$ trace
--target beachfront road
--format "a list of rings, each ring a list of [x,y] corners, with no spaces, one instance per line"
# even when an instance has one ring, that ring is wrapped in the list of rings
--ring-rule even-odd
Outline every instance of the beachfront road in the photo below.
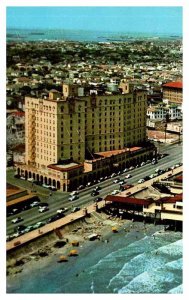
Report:
[[[154,165],[148,164],[144,166],[122,174],[113,178],[108,179],[100,183],[87,188],[79,192],[79,199],[72,202],[68,201],[69,193],[60,191],[52,192],[52,196],[49,195],[49,190],[41,187],[42,186],[36,186],[34,187],[38,194],[42,202],[47,202],[49,205],[49,210],[40,214],[37,207],[35,207],[12,216],[7,217],[7,234],[11,234],[15,229],[18,225],[22,224],[27,226],[32,225],[40,221],[44,221],[48,220],[51,216],[56,214],[57,209],[62,207],[66,207],[69,209],[65,214],[69,214],[72,207],[76,206],[81,208],[93,202],[96,197],[91,196],[91,193],[95,186],[98,185],[102,188],[99,192],[99,197],[104,197],[115,189],[118,190],[120,185],[112,182],[117,178],[124,178],[127,173],[131,174],[133,178],[127,179],[127,184],[136,184],[139,179],[143,178],[148,175],[155,173],[155,168],[164,169],[182,161],[182,144],[176,144],[172,145],[160,145],[160,152],[163,153],[170,154],[159,160],[157,164]],[[32,187],[30,182],[14,178],[14,174],[13,170],[7,170],[7,182],[16,185],[20,187],[26,188],[31,190]],[[17,224],[12,224],[11,220],[19,216],[23,217],[23,221]]]

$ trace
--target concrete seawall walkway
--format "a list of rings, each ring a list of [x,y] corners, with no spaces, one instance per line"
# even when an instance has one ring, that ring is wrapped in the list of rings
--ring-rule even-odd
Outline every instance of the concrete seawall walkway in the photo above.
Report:
[[[85,217],[86,215],[96,211],[97,207],[99,209],[105,206],[105,201],[103,200],[99,202],[94,204],[89,205],[85,208],[83,208],[79,211],[74,213],[72,213],[58,220],[51,223],[47,224],[40,228],[32,231],[21,236],[13,240],[6,243],[6,247],[7,251],[19,247],[24,244],[28,242],[36,239],[42,236],[55,230],[56,231],[57,229],[69,224],[76,220],[78,220]],[[170,171],[156,177],[141,184],[138,184],[131,188],[118,194],[117,195],[125,197],[126,196],[134,194],[150,186],[155,182],[162,179],[166,179],[167,178],[178,174],[182,172],[183,171],[183,167],[181,166],[179,167],[174,169]]]

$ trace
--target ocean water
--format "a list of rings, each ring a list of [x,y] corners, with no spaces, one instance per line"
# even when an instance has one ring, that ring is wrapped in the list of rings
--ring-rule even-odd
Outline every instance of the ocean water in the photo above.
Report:
[[[160,232],[150,224],[150,233],[146,233],[141,231],[126,233],[123,229],[116,234],[109,235],[109,243],[105,243],[101,241],[86,242],[87,244],[79,248],[79,256],[70,258],[67,263],[59,264],[57,262],[58,255],[53,256],[49,263],[40,268],[40,264],[36,264],[35,269],[27,270],[27,265],[25,270],[15,278],[7,279],[7,293],[111,293],[120,294],[161,293],[182,294],[182,234],[179,232]],[[157,230],[155,237],[151,234]]]
[[[39,29],[35,30],[29,29],[23,29],[7,28],[7,41],[69,41],[92,42],[97,42],[120,41],[131,41],[137,39],[181,39],[181,36],[177,36],[173,35],[173,36],[167,34],[153,33],[155,34],[144,33],[128,32],[130,33],[116,32],[91,31],[83,30],[73,30],[53,29],[49,30]]]

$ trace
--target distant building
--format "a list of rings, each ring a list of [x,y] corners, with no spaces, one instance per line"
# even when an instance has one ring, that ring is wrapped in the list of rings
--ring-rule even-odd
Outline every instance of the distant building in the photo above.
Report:
[[[168,105],[164,105],[158,104],[160,105],[152,106],[148,107],[147,112],[147,116],[152,120],[165,120],[167,113],[169,116],[169,120],[182,119],[182,110],[180,106],[175,104]]]
[[[168,99],[170,104],[171,103],[182,104],[183,96],[183,91],[182,82],[178,81],[180,82],[171,82],[164,84],[163,85],[163,99]]]

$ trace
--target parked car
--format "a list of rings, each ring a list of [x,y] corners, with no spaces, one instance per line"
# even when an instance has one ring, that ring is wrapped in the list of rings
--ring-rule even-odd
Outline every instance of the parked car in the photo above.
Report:
[[[30,207],[34,208],[33,207],[39,206],[40,202],[39,201],[35,201],[31,203],[30,206]]]
[[[58,189],[54,186],[50,186],[49,189],[53,191],[56,191]]]
[[[130,169],[126,168],[122,171],[125,172],[126,172]]]
[[[26,226],[24,225],[19,225],[19,227],[18,225],[16,229],[15,227],[15,231],[20,233],[24,233],[26,229]]]
[[[29,178],[27,179],[29,182],[33,182],[35,180],[33,178]]]
[[[21,175],[20,179],[25,180],[26,180],[26,178],[22,176]]]
[[[146,181],[150,179],[150,176],[145,176],[144,179]]]
[[[141,163],[141,167],[145,165],[147,163],[143,162]]]
[[[138,181],[139,185],[140,183],[144,183],[146,181],[143,179],[139,179]]]
[[[80,207],[73,207],[71,211],[72,213],[76,212],[80,210]]]
[[[24,220],[23,219],[22,217],[18,217],[14,219],[10,222],[12,222],[14,224],[18,223]]]
[[[127,179],[132,177],[132,175],[130,174],[128,174],[124,177]]]
[[[42,187],[46,188],[50,188],[50,185],[44,184],[42,184]]]
[[[84,187],[84,185],[80,185],[78,188],[78,190],[82,190]]]
[[[48,206],[43,206],[45,207],[41,207],[37,210],[41,213],[49,210]]]
[[[69,196],[69,201],[73,201],[79,198],[79,196],[78,195],[74,195],[70,197]]]
[[[112,191],[111,195],[115,195],[119,193],[121,191],[117,190],[113,190],[115,191]]]
[[[36,229],[45,225],[46,225],[46,222],[44,221],[40,221],[42,222],[37,222],[37,223],[33,225],[33,229]]]
[[[132,165],[129,169],[129,170],[133,170],[134,168]]]
[[[112,178],[116,176],[116,173],[112,173],[110,176],[110,178]]]
[[[25,232],[26,233],[32,231],[34,229],[33,225],[30,225],[26,227]]]

